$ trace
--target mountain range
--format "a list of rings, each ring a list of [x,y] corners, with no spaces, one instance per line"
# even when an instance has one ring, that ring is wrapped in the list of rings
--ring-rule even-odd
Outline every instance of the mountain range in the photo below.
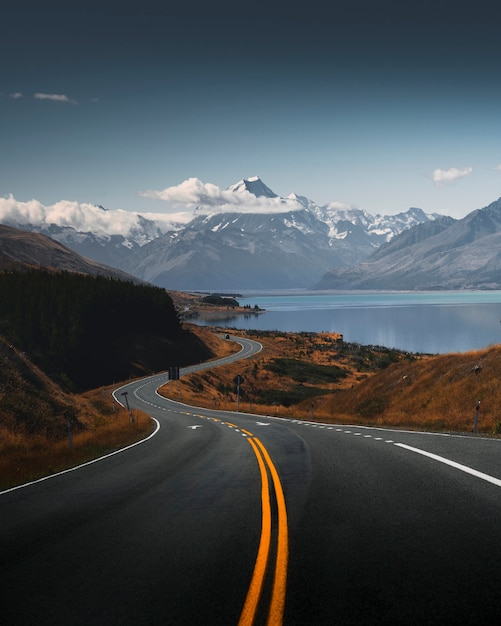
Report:
[[[473,211],[459,221],[445,216],[432,223],[420,225],[400,235],[369,256],[366,261],[350,268],[333,269],[325,274],[315,287],[319,289],[396,289],[400,290],[449,289],[501,289],[501,198],[483,208]]]
[[[326,273],[314,286],[318,289],[375,289],[418,290],[439,289],[443,290],[460,289],[501,289],[501,198],[483,208],[475,210],[460,220],[444,217],[429,223],[424,223],[402,233],[381,247],[361,263],[349,268],[335,268]]]
[[[416,207],[395,215],[372,215],[365,210],[328,205],[320,206],[310,199],[293,193],[286,197],[279,197],[257,176],[237,182],[228,188],[225,198],[235,199],[231,204],[196,207],[189,222],[177,222],[137,215],[127,232],[117,227],[105,231],[103,227],[83,230],[78,224],[72,225],[70,219],[54,223],[47,219],[21,223],[12,218],[4,222],[11,226],[44,234],[93,261],[119,269],[141,279],[171,290],[231,290],[308,288],[321,283],[331,270],[345,270],[364,262],[383,247],[416,227],[440,221],[438,214],[428,214]],[[101,205],[86,208],[96,224],[110,223],[110,216]],[[122,220],[121,214],[115,212],[112,216]]]
[[[329,205],[320,206],[310,199],[293,193],[286,197],[277,196],[258,176],[236,182],[224,192],[224,203],[196,207],[189,218],[177,221],[163,214],[131,215],[124,211],[109,212],[99,205],[81,205],[78,212],[73,205],[57,224],[54,210],[43,219],[15,220],[15,210],[4,222],[13,227],[45,235],[55,243],[52,247],[45,240],[36,254],[28,253],[27,244],[2,227],[0,242],[4,265],[15,260],[27,263],[57,266],[75,262],[64,257],[64,246],[80,255],[78,263],[91,263],[84,271],[131,276],[171,290],[188,291],[232,291],[294,288],[412,290],[477,288],[484,289],[501,289],[501,198],[461,219],[457,219],[413,208],[396,215],[372,215],[365,210]],[[44,250],[44,260],[37,260],[40,250]],[[81,218],[85,210],[87,222]]]

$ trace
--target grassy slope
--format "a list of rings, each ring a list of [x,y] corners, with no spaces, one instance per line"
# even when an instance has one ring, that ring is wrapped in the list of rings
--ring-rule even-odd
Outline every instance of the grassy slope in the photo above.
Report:
[[[239,373],[244,379],[241,389],[240,410],[245,411],[329,422],[426,429],[438,431],[471,432],[477,400],[481,402],[479,431],[488,434],[501,432],[501,411],[499,404],[501,389],[501,346],[494,346],[484,350],[466,353],[419,357],[367,347],[348,349],[349,344],[340,344],[330,335],[263,333],[255,338],[263,343],[265,349],[257,356],[239,363],[183,378],[178,387],[166,385],[162,390],[165,395],[201,406],[235,410],[237,401],[233,379]],[[268,364],[284,357],[303,360],[305,373],[312,363],[341,367],[347,375],[331,383],[310,381],[302,382],[280,371],[271,371]],[[283,397],[294,398],[296,390],[301,387],[305,399],[289,406],[283,403]],[[266,404],[259,404],[263,389],[274,390]]]
[[[268,332],[248,335],[264,343],[264,350],[255,357],[227,366],[183,377],[178,384],[164,386],[164,394],[194,405],[235,410],[237,401],[233,379],[239,373],[244,379],[241,389],[240,410],[335,423],[349,423],[471,433],[477,400],[481,402],[479,432],[492,435],[501,431],[501,411],[498,406],[501,388],[501,345],[480,351],[418,358],[389,350],[345,344],[334,335],[309,333],[291,334]],[[146,415],[135,411],[135,423],[131,426],[127,412],[115,405],[111,398],[112,387],[96,389],[81,395],[66,394],[11,345],[0,339],[0,489],[42,476],[89,459],[137,440],[151,432],[151,422]],[[219,358],[239,349],[207,328],[189,326],[194,336]],[[67,433],[67,420],[72,421],[73,447],[70,451]]]
[[[131,426],[128,412],[120,407],[112,400],[111,392],[119,383],[110,387],[95,389],[80,395],[66,393],[14,346],[0,337],[0,490],[35,479],[91,459],[140,439],[151,432],[153,424],[145,413],[134,411],[134,421]],[[228,354],[238,348],[207,330],[196,327],[189,342],[185,357],[190,357],[195,364],[208,354]],[[73,446],[70,450],[68,432],[68,421],[71,425]]]

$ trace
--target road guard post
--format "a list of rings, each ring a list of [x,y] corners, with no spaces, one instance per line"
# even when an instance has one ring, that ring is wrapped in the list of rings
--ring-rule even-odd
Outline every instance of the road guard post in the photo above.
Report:
[[[476,433],[478,432],[478,424],[480,405],[480,401],[478,401],[476,405],[474,419],[474,423],[473,432]]]

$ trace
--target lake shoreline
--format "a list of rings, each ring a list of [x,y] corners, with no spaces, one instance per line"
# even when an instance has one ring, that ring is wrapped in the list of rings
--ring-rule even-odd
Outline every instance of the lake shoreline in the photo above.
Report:
[[[482,349],[501,341],[501,291],[493,290],[429,291],[423,292],[381,291],[331,292],[319,294],[295,290],[281,291],[262,295],[243,293],[239,303],[247,307],[232,311],[227,310],[216,315],[203,315],[191,321],[206,326],[216,324],[238,330],[276,330],[286,332],[336,332],[342,334],[346,341],[379,346],[416,353],[441,354]],[[261,312],[256,315],[252,310],[256,305]]]

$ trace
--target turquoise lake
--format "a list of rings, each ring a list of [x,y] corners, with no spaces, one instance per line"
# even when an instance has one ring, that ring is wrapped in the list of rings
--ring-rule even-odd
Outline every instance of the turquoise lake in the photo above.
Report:
[[[317,293],[292,291],[288,292],[245,293],[237,298],[241,305],[250,305],[251,311],[246,315],[233,315],[229,312],[228,317],[224,320],[197,322],[205,325],[217,324],[226,328],[264,330],[277,330],[287,332],[337,332],[343,334],[345,341],[396,348],[412,352],[435,353],[464,352],[483,348],[501,342],[501,291],[407,292],[345,292]],[[251,309],[255,306],[265,309],[264,313],[254,314]]]

